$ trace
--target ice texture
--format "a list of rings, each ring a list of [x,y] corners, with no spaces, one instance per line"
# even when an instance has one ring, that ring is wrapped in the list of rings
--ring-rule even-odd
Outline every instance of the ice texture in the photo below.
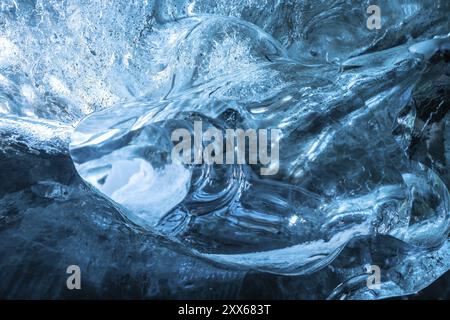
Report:
[[[229,298],[376,299],[410,294],[423,289],[449,270],[450,182],[450,90],[450,26],[448,1],[414,0],[379,1],[383,19],[380,31],[366,28],[368,1],[265,1],[255,0],[201,1],[2,1],[0,5],[0,216],[0,297],[47,297]],[[169,159],[173,144],[169,136],[177,127],[192,131],[194,121],[202,121],[204,128],[281,128],[279,170],[275,176],[261,176],[259,165],[182,165]],[[76,293],[65,290],[65,268],[74,263],[86,271],[87,290]],[[367,265],[378,265],[382,271],[381,289],[371,290],[366,287]]]

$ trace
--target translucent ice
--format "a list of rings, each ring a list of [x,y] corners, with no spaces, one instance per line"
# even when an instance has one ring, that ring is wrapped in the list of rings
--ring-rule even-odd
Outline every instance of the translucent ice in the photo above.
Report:
[[[114,296],[117,291],[128,297],[197,297],[333,298],[370,299],[409,294],[427,286],[450,269],[449,248],[450,125],[449,0],[379,0],[382,16],[380,31],[366,28],[368,1],[292,0],[154,0],[150,1],[2,0],[0,6],[0,221],[0,297],[65,297],[65,293],[50,288],[69,260],[89,269],[87,296]],[[180,127],[192,133],[195,120],[207,128],[281,129],[279,169],[275,176],[260,176],[261,165],[182,165],[171,161],[171,133]],[[367,290],[365,266],[374,264],[381,266],[383,282],[380,290]],[[128,285],[117,290],[116,284],[127,281]],[[224,285],[211,293],[209,286]],[[17,270],[34,270],[32,274]]]
[[[145,96],[136,101],[117,105],[90,115],[79,124],[72,138],[71,153],[80,175],[114,200],[125,207],[131,220],[192,250],[196,254],[222,263],[284,274],[301,274],[314,271],[329,263],[347,242],[358,236],[391,235],[415,245],[429,248],[445,242],[448,230],[449,198],[447,187],[432,170],[410,161],[392,134],[396,116],[411,100],[413,91],[421,76],[429,71],[427,64],[449,41],[448,37],[393,48],[352,58],[339,65],[323,65],[307,66],[288,57],[280,44],[255,26],[234,19],[207,15],[184,19],[176,24],[184,31],[171,42],[172,49],[165,53],[166,67],[170,72],[166,86],[167,94],[160,100]],[[192,165],[176,170],[170,156],[173,145],[169,136],[177,127],[192,130],[195,119],[216,128],[280,128],[282,133],[280,141],[280,171],[275,177],[260,177],[256,165]],[[111,193],[110,184],[126,185],[132,192]],[[161,169],[143,178],[142,166]],[[155,200],[152,206],[141,201],[148,197]],[[152,185],[163,189],[163,195],[151,189]],[[140,170],[130,168],[140,164]]]

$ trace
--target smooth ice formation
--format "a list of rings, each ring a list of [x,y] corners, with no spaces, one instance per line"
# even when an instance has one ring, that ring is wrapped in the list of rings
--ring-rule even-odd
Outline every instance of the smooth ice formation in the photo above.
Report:
[[[71,236],[51,252],[66,255],[79,237],[99,252],[84,246],[70,257],[92,267],[101,256],[104,266],[96,271],[106,283],[114,277],[102,270],[116,264],[129,271],[132,277],[164,279],[166,270],[190,275],[168,288],[154,286],[138,296],[160,297],[169,292],[179,298],[194,287],[202,289],[210,279],[238,284],[245,277],[275,277],[281,292],[276,297],[373,299],[409,294],[425,287],[449,270],[450,158],[450,22],[448,18],[450,3],[446,0],[378,0],[382,13],[380,30],[367,28],[369,1],[166,0],[100,3],[93,1],[4,1],[0,5],[0,160],[0,216],[0,240],[44,244],[51,249],[66,232]],[[276,168],[274,175],[261,175],[262,163],[229,164],[179,163],[172,158],[175,129],[195,135],[195,123],[201,122],[203,133],[211,129],[225,134],[228,129],[278,130],[279,156],[268,165]],[[383,270],[383,284],[378,291],[365,288],[366,266],[376,264]],[[45,286],[27,287],[19,282],[10,295],[20,296],[50,292]],[[278,275],[288,275],[306,285],[289,288]],[[10,262],[0,263],[1,273],[16,276]],[[24,262],[47,260],[41,255],[26,261],[27,244],[23,243]],[[0,249],[2,256],[16,252],[5,244]],[[152,256],[159,257],[160,265],[141,261]],[[247,152],[249,148],[237,145],[233,152]],[[43,237],[39,230],[59,230]],[[224,296],[233,297],[233,290],[224,288]],[[63,211],[64,220],[49,217]],[[45,216],[30,215],[34,207]],[[103,243],[106,236],[116,247]],[[207,148],[210,142],[202,141],[200,147]],[[92,288],[102,287],[94,279]]]
[[[356,237],[380,234],[393,236],[418,246],[431,247],[441,244],[447,236],[450,204],[448,190],[440,178],[431,170],[411,162],[391,134],[396,116],[411,100],[412,93],[421,76],[428,71],[427,62],[450,43],[450,37],[407,45],[352,58],[339,65],[323,65],[307,66],[288,57],[280,44],[257,27],[228,17],[198,16],[178,21],[174,27],[167,23],[165,28],[184,28],[183,35],[172,42],[164,52],[173,52],[173,57],[167,55],[170,83],[163,99],[155,100],[144,96],[137,101],[119,105],[91,114],[79,124],[72,137],[71,154],[80,176],[126,208],[130,219],[154,232],[168,237],[194,250],[198,254],[218,262],[284,274],[301,274],[314,271],[329,263],[348,241]],[[170,134],[180,126],[190,131],[198,119],[216,128],[277,128],[281,129],[279,173],[272,177],[261,177],[255,165],[206,164],[185,166],[188,174],[176,168],[170,153],[174,146]],[[117,183],[128,185],[132,193],[111,192],[108,187]],[[148,178],[135,172],[138,164],[156,172]],[[180,171],[178,183],[174,184],[175,177],[166,173]],[[141,202],[147,197],[154,199],[154,203]],[[260,88],[273,88],[263,94]],[[179,186],[188,192],[180,193]]]

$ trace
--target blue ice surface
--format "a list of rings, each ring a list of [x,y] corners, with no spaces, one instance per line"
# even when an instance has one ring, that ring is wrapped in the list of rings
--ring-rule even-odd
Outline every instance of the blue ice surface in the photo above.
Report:
[[[381,29],[367,28],[369,0],[349,3],[329,1],[201,1],[87,2],[69,1],[4,1],[0,7],[0,208],[1,298],[31,298],[108,297],[169,298],[376,299],[408,295],[425,288],[449,270],[450,146],[449,1],[414,0],[380,1]],[[172,157],[174,131],[182,129],[193,136],[198,122],[204,131],[211,129],[224,134],[227,129],[278,130],[279,155],[269,164],[277,167],[271,176],[262,174],[262,163],[176,163]],[[79,293],[65,289],[67,265],[80,265],[85,286]],[[381,270],[381,284],[376,289],[368,287],[367,281],[374,266]],[[448,294],[441,288],[438,297]]]

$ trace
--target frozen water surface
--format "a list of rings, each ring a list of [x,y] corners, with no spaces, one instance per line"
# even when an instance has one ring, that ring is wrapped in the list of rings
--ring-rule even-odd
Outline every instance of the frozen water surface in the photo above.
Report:
[[[450,268],[448,233],[449,229],[450,93],[450,26],[448,1],[381,0],[382,29],[370,31],[366,26],[368,1],[261,1],[257,0],[207,1],[3,1],[0,5],[0,244],[1,297],[69,297],[63,286],[66,266],[76,264],[85,269],[88,297],[136,297],[221,298],[251,297],[320,299],[329,298],[374,299],[411,294],[430,285]],[[280,129],[278,171],[272,176],[262,176],[259,164],[179,164],[171,160],[171,133],[180,127],[192,133],[194,121],[202,121],[204,129]],[[382,271],[381,289],[368,290],[366,266],[377,265]],[[213,284],[219,288],[214,294],[206,289]],[[114,283],[127,283],[126,290]],[[60,288],[50,285],[61,280]]]

